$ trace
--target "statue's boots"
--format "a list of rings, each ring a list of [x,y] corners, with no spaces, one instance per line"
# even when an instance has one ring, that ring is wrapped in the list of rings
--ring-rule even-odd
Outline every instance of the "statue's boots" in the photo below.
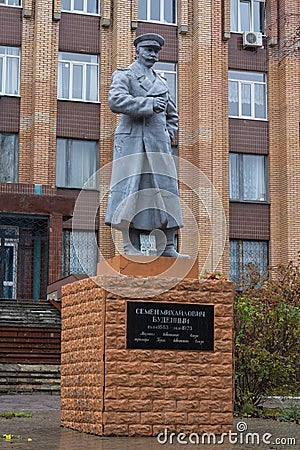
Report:
[[[167,257],[180,258],[190,258],[190,256],[189,255],[181,254],[176,251],[174,246],[175,240],[176,228],[165,229],[164,231],[166,238],[166,245],[164,250],[161,254],[161,256]]]
[[[123,242],[124,250],[124,254],[126,254],[142,256],[142,254],[140,251],[140,236],[139,232],[135,229],[131,228],[124,230],[122,230]]]

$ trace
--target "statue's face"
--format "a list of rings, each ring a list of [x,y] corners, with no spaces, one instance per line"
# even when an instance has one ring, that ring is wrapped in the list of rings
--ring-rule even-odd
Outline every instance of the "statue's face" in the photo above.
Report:
[[[137,48],[137,60],[143,65],[149,68],[151,68],[156,61],[158,61],[158,54],[159,50],[155,47],[144,47],[142,46]]]

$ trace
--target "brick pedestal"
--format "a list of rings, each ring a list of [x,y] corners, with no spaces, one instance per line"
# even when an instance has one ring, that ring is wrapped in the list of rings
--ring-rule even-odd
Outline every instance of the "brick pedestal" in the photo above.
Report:
[[[232,359],[233,292],[231,282],[216,280],[201,281],[194,279],[184,279],[168,291],[148,300],[155,302],[214,305],[214,351],[126,349],[126,307],[129,300],[133,300],[143,301],[143,292],[154,283],[163,283],[163,279],[155,280],[148,278],[103,275],[94,279],[85,279],[63,287],[62,306],[62,356],[61,379],[61,417],[63,425],[79,431],[101,435],[142,436],[155,436],[166,428],[179,432],[208,432],[221,433],[232,429],[233,412]],[[114,294],[114,285],[122,288],[125,297]]]

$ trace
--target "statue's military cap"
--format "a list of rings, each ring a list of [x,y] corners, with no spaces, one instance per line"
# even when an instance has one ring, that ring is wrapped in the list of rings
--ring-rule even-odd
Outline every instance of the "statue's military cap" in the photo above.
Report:
[[[164,39],[161,35],[153,33],[147,33],[137,37],[134,41],[134,45],[135,47],[140,46],[154,47],[159,49],[160,50],[164,44],[165,40]]]

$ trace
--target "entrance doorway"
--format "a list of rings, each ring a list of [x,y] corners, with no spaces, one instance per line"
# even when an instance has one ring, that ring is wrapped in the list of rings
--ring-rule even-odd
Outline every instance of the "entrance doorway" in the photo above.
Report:
[[[18,227],[0,227],[0,278],[1,282],[0,289],[0,298],[6,298],[11,299],[16,298],[17,288],[17,267],[19,232]]]

